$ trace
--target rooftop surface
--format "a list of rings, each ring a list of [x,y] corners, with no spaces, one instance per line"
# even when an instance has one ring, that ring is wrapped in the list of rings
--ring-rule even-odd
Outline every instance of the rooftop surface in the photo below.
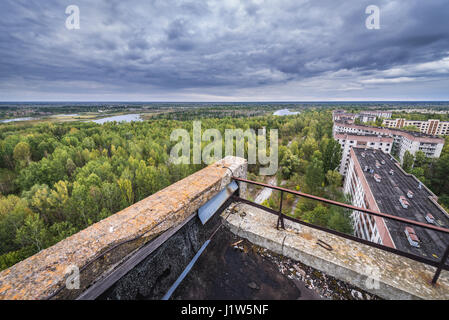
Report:
[[[443,270],[435,286],[430,284],[435,271],[435,267],[419,262],[376,248],[292,221],[284,218],[285,230],[276,228],[278,215],[270,213],[260,208],[256,208],[247,204],[239,203],[231,211],[231,215],[225,212],[220,215],[224,218],[224,225],[233,233],[248,240],[253,244],[266,248],[271,251],[320,271],[327,278],[334,278],[381,298],[388,299],[414,299],[449,300],[449,271]],[[327,284],[332,285],[332,281]]]
[[[370,138],[378,138],[387,141],[393,141],[393,137],[386,136],[377,134],[373,134],[369,133],[369,134],[356,133],[336,132],[335,135],[336,137],[340,136],[341,137],[348,137],[365,138],[363,137]]]
[[[353,148],[355,154],[362,170],[368,165],[368,170],[363,173],[374,197],[378,207],[381,212],[425,223],[428,223],[425,217],[429,212],[435,219],[435,225],[447,228],[449,227],[449,219],[446,213],[435,204],[430,198],[434,196],[428,189],[423,186],[419,188],[419,183],[412,175],[408,175],[398,167],[397,163],[391,156],[379,151],[369,149],[357,148]],[[449,243],[449,236],[442,233],[426,229],[416,226],[412,226],[416,233],[420,241],[420,248],[412,247],[409,243],[404,232],[406,224],[386,219],[385,220],[386,224],[392,237],[397,249],[436,260],[440,259]],[[398,200],[403,195],[410,205],[407,209],[403,208]],[[376,182],[374,178],[374,174],[378,174],[381,178],[381,182]],[[408,198],[407,194],[410,189],[413,193],[413,198]],[[376,168],[376,161],[380,163],[380,168]],[[393,175],[388,174],[390,170],[394,171]],[[374,169],[374,173],[370,173],[370,169]],[[381,164],[383,159],[386,164]],[[361,156],[364,152],[365,157]]]
[[[315,300],[328,299],[335,300],[350,299],[365,300],[380,299],[378,297],[299,262],[254,244],[247,240],[234,234],[223,225],[218,231],[189,273],[172,295],[171,299],[178,300],[225,300],[229,299],[262,300]],[[223,215],[228,216],[235,209],[227,209]],[[236,205],[240,207],[249,208],[244,205]],[[270,218],[271,214],[262,212]]]

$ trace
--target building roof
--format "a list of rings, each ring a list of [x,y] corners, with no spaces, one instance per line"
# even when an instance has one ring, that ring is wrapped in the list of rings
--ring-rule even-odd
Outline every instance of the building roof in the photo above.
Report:
[[[365,141],[388,142],[393,142],[393,137],[386,136],[382,135],[372,134],[365,134],[345,133],[340,133],[336,132],[333,137],[337,139],[354,140],[361,141]]]
[[[449,228],[449,215],[431,199],[437,199],[434,194],[423,185],[419,189],[419,181],[412,175],[407,174],[398,166],[396,161],[389,155],[377,150],[358,148],[353,148],[354,153],[360,166],[378,207],[381,212],[425,223],[428,223],[425,217],[430,213],[435,219],[435,225],[442,227]],[[388,229],[397,249],[426,257],[432,259],[440,259],[449,243],[449,236],[442,233],[416,226],[412,226],[416,234],[420,241],[420,248],[412,247],[409,243],[405,235],[406,224],[394,221],[388,219],[384,219]],[[399,200],[403,196],[409,204],[408,208],[403,208]],[[376,182],[374,176],[377,173],[381,178],[381,182]],[[409,198],[407,194],[409,190],[413,192],[413,197]],[[379,168],[376,168],[376,162],[380,163]],[[374,169],[374,173],[370,173],[370,169]],[[393,169],[393,175],[388,174]],[[361,157],[363,152],[366,157]],[[364,171],[366,165],[368,170]]]

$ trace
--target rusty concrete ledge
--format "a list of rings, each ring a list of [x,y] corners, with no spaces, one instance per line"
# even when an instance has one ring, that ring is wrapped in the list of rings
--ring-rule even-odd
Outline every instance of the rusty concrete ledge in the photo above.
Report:
[[[420,299],[445,300],[449,299],[449,272],[443,270],[436,286],[430,284],[436,268],[372,247],[343,238],[284,219],[286,230],[276,230],[277,216],[260,209],[241,203],[237,203],[235,212],[225,220],[225,224],[234,234],[247,239],[253,243],[303,263],[327,274],[385,299]],[[332,251],[327,250],[317,244],[318,239],[332,246]]]
[[[238,177],[246,177],[247,167],[246,159],[229,156],[144,199],[127,208],[36,254],[4,271],[0,272],[0,299],[46,299],[50,297],[56,299],[74,299],[86,288],[106,271],[123,260],[128,255],[171,227],[177,226],[226,186],[230,181],[231,172]],[[74,266],[80,269],[80,289],[67,289],[66,282]],[[100,259],[96,258],[104,254]]]
[[[218,227],[221,223],[221,218],[220,214],[215,214],[203,226],[198,216],[194,213],[191,217],[187,219],[185,224],[181,224],[180,228],[150,254],[140,261],[141,255],[137,252],[133,257],[139,257],[140,262],[122,276],[99,295],[94,298],[98,300],[160,300],[167,292],[184,270],[204,243]],[[82,294],[89,294],[89,289]]]

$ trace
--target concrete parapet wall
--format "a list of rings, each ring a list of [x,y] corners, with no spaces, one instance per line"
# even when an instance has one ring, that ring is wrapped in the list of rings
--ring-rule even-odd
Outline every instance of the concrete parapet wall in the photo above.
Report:
[[[204,226],[198,217],[194,213],[192,218],[188,219],[183,226],[152,253],[148,255],[128,272],[95,299],[102,300],[160,300],[177,279],[204,243],[211,235],[221,223],[221,217],[217,212]]]
[[[225,220],[225,224],[234,234],[247,239],[253,243],[298,261],[327,274],[385,299],[438,299],[445,300],[449,299],[449,272],[443,270],[436,286],[430,284],[436,268],[369,246],[309,227],[284,219],[286,230],[276,230],[277,216],[243,203],[238,203],[238,209]],[[318,239],[331,246],[333,250],[327,250],[318,244]]]
[[[0,273],[0,299],[73,299],[77,297],[99,277],[121,262],[124,258],[167,230],[180,224],[199,208],[230,183],[231,174],[237,177],[246,177],[247,169],[247,163],[245,159],[229,156],[183,179],[119,212],[52,246],[5,270]],[[66,281],[70,274],[69,270],[74,267],[80,269],[80,289],[67,289]]]

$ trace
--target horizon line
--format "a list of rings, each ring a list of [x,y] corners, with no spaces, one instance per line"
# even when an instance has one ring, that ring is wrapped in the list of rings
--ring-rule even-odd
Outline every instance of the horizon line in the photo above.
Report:
[[[239,100],[231,101],[181,101],[159,100],[161,101],[153,100],[154,101],[148,100],[7,100],[1,101],[0,99],[0,104],[9,103],[385,103],[392,102],[396,103],[421,102],[438,102],[449,103],[449,100],[283,100],[247,101],[237,101]]]

